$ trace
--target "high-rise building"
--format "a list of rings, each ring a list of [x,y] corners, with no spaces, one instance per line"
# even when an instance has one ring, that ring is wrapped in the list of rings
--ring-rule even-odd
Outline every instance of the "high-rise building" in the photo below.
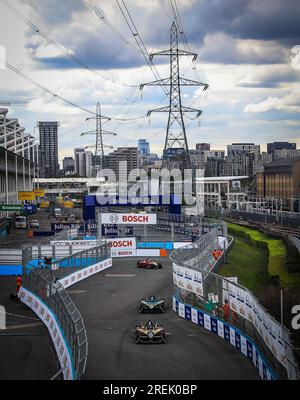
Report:
[[[210,144],[208,143],[197,143],[196,146],[196,150],[205,151],[209,151],[210,149]]]
[[[296,143],[282,142],[274,142],[272,143],[267,143],[267,153],[275,155],[274,154],[276,150],[291,149],[291,150],[296,149]]]
[[[192,168],[204,169],[208,158],[217,158],[224,159],[225,157],[225,150],[204,150],[205,146],[198,146],[198,149],[194,150],[196,149],[189,150],[191,163]],[[209,143],[208,145],[207,143],[208,147],[210,147]]]
[[[93,165],[93,153],[90,151],[86,151],[84,154],[85,171],[84,176],[88,177],[88,178],[92,177]]]
[[[85,149],[83,148],[75,148],[74,151],[74,170],[75,174],[80,176],[84,176],[84,163],[83,156],[85,152]]]
[[[138,147],[121,147],[123,148],[118,148],[113,152],[106,156],[105,157],[106,167],[114,172],[117,180],[124,178],[123,173],[127,172],[127,177],[131,170],[138,168],[138,162],[139,158],[138,153]],[[126,161],[127,165],[127,171],[124,170],[119,170],[119,163],[122,161]]]
[[[41,163],[41,176],[46,178],[50,177],[54,177],[58,176],[60,170],[58,160],[58,132],[59,122],[55,121],[40,121],[38,123],[40,139]]]
[[[229,158],[226,159],[213,157],[209,157],[206,162],[205,167],[205,176],[211,177],[214,176],[248,176],[249,166],[249,157],[242,154],[239,156],[237,155],[233,160]]]
[[[145,156],[149,155],[150,153],[150,147],[149,142],[145,139],[139,139],[138,142],[138,150],[140,155]]]
[[[275,150],[273,154],[270,155],[272,155],[274,159],[285,158],[297,157],[300,156],[300,149],[291,149],[283,148],[285,149]]]
[[[265,166],[273,161],[273,155],[265,152],[260,153],[262,154],[257,154],[254,156],[253,167],[253,173],[255,176],[255,174],[263,172]]]
[[[227,145],[227,156],[229,157],[237,153],[244,153],[248,154],[251,153],[256,154],[260,154],[260,145],[257,145],[253,143],[232,143],[231,145]]]
[[[238,171],[243,171],[243,175],[252,176],[255,174],[255,158],[260,155],[260,146],[253,143],[234,143],[227,146],[227,157],[228,163],[232,165],[233,170]],[[238,168],[235,168],[234,164],[237,164]]]
[[[69,175],[74,173],[74,158],[72,157],[64,157],[63,162],[63,172],[65,175]]]
[[[83,148],[78,148],[74,149],[74,168],[75,174],[81,177],[92,177],[93,155],[91,151],[87,151]]]

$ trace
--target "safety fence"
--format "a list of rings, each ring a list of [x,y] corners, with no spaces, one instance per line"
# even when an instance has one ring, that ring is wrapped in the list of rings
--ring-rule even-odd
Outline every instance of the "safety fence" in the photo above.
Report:
[[[23,273],[27,275],[30,271],[38,269],[43,270],[49,270],[49,265],[44,262],[44,257],[51,257],[51,275],[59,279],[70,274],[70,272],[88,267],[110,258],[110,251],[109,246],[105,243],[98,245],[92,244],[86,248],[88,243],[76,246],[76,244],[68,243],[65,246],[56,244],[48,247],[50,248],[40,247],[36,248],[32,246],[24,247],[23,252],[23,266],[24,264]],[[61,257],[62,253],[66,256]],[[83,250],[82,247],[86,247]]]
[[[215,220],[211,219],[205,218],[201,215],[189,215],[179,214],[161,213],[157,213],[157,222],[156,227],[161,230],[168,230],[166,231],[174,230],[175,233],[180,233],[184,235],[197,236],[201,236],[216,228],[218,229],[218,234],[221,236],[227,237],[227,225],[224,221],[216,219]]]
[[[102,244],[92,248],[81,251],[68,257],[57,260],[48,265],[40,260],[32,260],[33,254],[33,249],[29,246],[23,248],[23,285],[20,292],[20,299],[26,304],[33,309],[45,324],[48,329],[54,345],[61,368],[57,376],[61,373],[64,379],[79,379],[83,376],[86,366],[88,350],[88,343],[86,331],[82,317],[69,295],[65,289],[66,288],[102,270],[111,266],[110,250],[106,244]]]
[[[221,257],[216,260],[211,256],[211,250],[216,247],[218,232],[212,229],[208,234],[204,236],[196,243],[174,250],[170,255],[173,265],[174,300],[181,304],[181,312],[177,311],[183,317],[190,320],[191,308],[195,314],[193,323],[198,313],[204,321],[204,314],[209,316],[209,322],[205,325],[225,339],[224,332],[230,326],[232,336],[231,343],[241,349],[241,335],[244,336],[243,343],[251,342],[255,347],[257,354],[253,351],[246,355],[250,358],[249,354],[251,353],[252,359],[263,379],[299,379],[299,370],[294,356],[293,345],[289,331],[275,320],[259,303],[258,299],[246,288],[238,284],[232,279],[223,277],[213,272],[222,264],[233,243],[232,237]],[[211,328],[211,321],[212,317],[214,325],[221,325],[222,335],[216,330]],[[188,307],[187,315],[183,310]],[[252,345],[248,344],[249,350]],[[261,373],[268,370],[268,373]]]

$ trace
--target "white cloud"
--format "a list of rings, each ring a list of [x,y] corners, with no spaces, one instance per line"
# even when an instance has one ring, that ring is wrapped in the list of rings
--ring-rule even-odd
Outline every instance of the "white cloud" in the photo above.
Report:
[[[102,105],[104,115],[129,118],[147,114],[148,109],[157,108],[169,103],[159,87],[145,87],[142,100],[138,90],[118,84],[112,81],[138,84],[155,80],[147,64],[133,68],[117,68],[114,57],[123,57],[123,52],[114,50],[127,47],[86,8],[82,9],[70,0],[63,2],[43,0],[44,8],[39,0],[13,0],[13,4],[42,29],[65,47],[74,49],[86,63],[99,61],[99,48],[111,50],[106,68],[96,70],[102,77],[80,69],[62,69],[49,66],[46,70],[31,58],[39,59],[58,56],[57,50],[28,29],[26,25],[0,3],[0,43],[6,47],[8,61],[33,79],[62,96],[93,111],[99,99]],[[223,32],[207,31],[203,45],[200,35],[196,37],[187,18],[183,20],[186,35],[194,34],[193,40],[200,49],[200,65],[198,69],[201,80],[211,85],[207,91],[182,88],[182,98],[185,105],[204,110],[200,129],[194,121],[187,130],[190,146],[199,141],[211,141],[216,148],[233,140],[245,140],[250,137],[262,142],[269,140],[271,134],[267,133],[266,127],[274,128],[274,117],[279,110],[288,112],[299,110],[298,96],[294,93],[296,82],[287,80],[291,69],[288,58],[286,64],[258,64],[266,58],[273,62],[286,55],[286,49],[280,42],[235,38]],[[8,94],[24,92],[31,101],[26,107],[11,108],[10,115],[19,119],[21,124],[31,130],[38,120],[48,119],[60,121],[59,146],[64,155],[74,147],[92,143],[94,138],[90,136],[79,137],[81,132],[93,129],[93,125],[83,122],[88,115],[44,93],[33,85],[8,70],[0,70],[1,101]],[[157,0],[128,0],[128,5],[148,49],[152,47],[159,50],[169,47],[169,28],[171,21],[166,14],[171,15],[168,3]],[[137,145],[137,139],[151,137],[151,146],[154,151],[161,153],[164,142],[167,119],[167,114],[153,114],[150,127],[147,119],[124,123],[113,121],[104,128],[118,132],[117,141],[106,137],[106,143],[118,145]],[[112,1],[94,1],[103,9],[110,21],[128,38],[132,37],[127,28],[118,9]],[[289,125],[277,120],[278,135],[287,140],[295,135],[295,129],[299,123],[295,113],[295,119],[289,114]],[[178,6],[182,11],[195,7],[194,18],[199,26],[202,16],[198,14],[200,2],[195,0],[178,0]],[[194,79],[189,59],[181,57],[181,74],[188,78]],[[159,57],[156,62],[166,62],[157,66],[162,78],[169,75],[168,57]],[[279,87],[240,87],[241,84],[259,84],[272,79],[279,83]],[[126,59],[136,57],[137,53],[129,48],[124,52]],[[253,136],[253,126],[261,128],[258,136]],[[273,110],[272,117],[263,114],[260,110]],[[91,52],[84,53],[85,44],[90,46]],[[253,109],[260,113],[255,117]],[[96,59],[92,58],[94,50]]]
[[[300,112],[300,94],[299,90],[284,96],[280,98],[276,97],[268,97],[267,99],[255,104],[249,104],[244,108],[244,112],[253,113],[261,113],[272,110],[285,110],[291,112]]]

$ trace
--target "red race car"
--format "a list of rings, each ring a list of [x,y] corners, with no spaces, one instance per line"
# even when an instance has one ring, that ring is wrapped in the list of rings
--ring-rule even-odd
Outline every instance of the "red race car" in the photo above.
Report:
[[[162,268],[162,264],[159,262],[154,261],[149,259],[144,259],[146,260],[140,260],[137,262],[137,266],[138,268],[153,269],[160,269]]]

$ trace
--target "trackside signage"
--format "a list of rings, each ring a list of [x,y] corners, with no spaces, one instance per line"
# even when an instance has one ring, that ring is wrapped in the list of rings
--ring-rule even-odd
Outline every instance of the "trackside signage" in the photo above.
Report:
[[[135,256],[136,254],[136,239],[135,237],[131,238],[126,237],[126,238],[107,239],[108,244],[111,249],[111,256],[114,257],[126,257]]]
[[[23,286],[19,291],[18,295],[21,301],[34,311],[46,326],[49,332],[55,348],[60,364],[61,368],[63,372],[64,380],[74,380],[73,366],[72,359],[68,344],[65,338],[64,333],[61,329],[58,323],[55,315],[48,306],[39,299],[39,298],[25,288]]]
[[[68,240],[66,241],[50,241],[50,245],[54,245],[58,247],[66,247],[70,246],[75,247],[92,247],[97,245],[99,241],[95,240]]]
[[[136,250],[136,237],[130,238],[126,237],[128,238],[121,238],[111,239],[107,239],[108,246],[113,250]]]
[[[156,224],[156,214],[135,214],[131,213],[127,214],[117,213],[102,213],[101,216],[101,223],[104,224],[122,224],[139,225],[137,224],[143,225],[147,224],[154,225]]]

